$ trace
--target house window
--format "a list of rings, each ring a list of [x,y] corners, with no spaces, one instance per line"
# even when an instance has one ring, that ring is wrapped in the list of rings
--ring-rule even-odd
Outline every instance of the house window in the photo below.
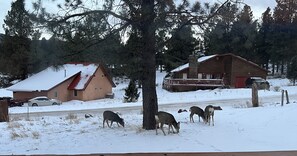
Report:
[[[198,79],[202,79],[203,77],[202,78],[202,73],[198,73]]]
[[[74,96],[77,96],[77,90],[74,90]]]
[[[211,74],[207,74],[206,77],[206,79],[212,79],[212,75]]]
[[[187,73],[183,73],[183,79],[187,79]]]
[[[58,92],[56,90],[54,93],[54,97],[58,97]]]

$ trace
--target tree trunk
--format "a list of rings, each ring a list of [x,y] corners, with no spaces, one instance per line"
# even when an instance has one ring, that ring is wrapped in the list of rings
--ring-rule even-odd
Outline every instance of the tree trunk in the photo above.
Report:
[[[154,8],[154,0],[147,0],[142,2],[142,11],[143,21],[141,22],[140,29],[142,33],[143,44],[142,57],[142,66],[143,70],[142,79],[142,87],[143,93],[142,91],[143,99],[143,128],[147,130],[150,130],[155,129],[155,115],[158,110],[157,97],[155,84],[156,82],[156,72],[155,63],[156,65],[155,54],[156,50],[155,49],[155,45],[156,41],[155,36],[155,30],[154,21],[155,17]]]

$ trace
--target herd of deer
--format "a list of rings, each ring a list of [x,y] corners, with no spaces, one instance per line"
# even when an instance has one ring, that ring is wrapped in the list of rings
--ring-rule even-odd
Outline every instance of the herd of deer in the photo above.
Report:
[[[166,135],[164,131],[163,126],[165,124],[169,126],[168,133],[169,134],[170,133],[170,129],[172,129],[172,133],[179,133],[180,126],[180,122],[177,122],[172,114],[162,111],[158,111],[155,116],[156,124],[156,134],[158,134],[157,131],[158,127],[160,127],[164,135]],[[214,111],[217,110],[222,110],[221,106],[217,106],[207,105],[204,110],[199,107],[193,105],[190,109],[190,122],[194,122],[193,116],[196,114],[197,116],[198,114],[199,122],[201,117],[205,124],[211,124],[211,120],[212,120],[212,124],[214,127]],[[111,111],[104,111],[103,114],[103,129],[104,127],[105,121],[109,127],[113,126],[112,125],[114,121],[115,122],[119,125],[119,124],[124,127],[124,119],[119,117],[119,115]],[[111,122],[110,126],[108,121],[112,121]],[[176,132],[174,130],[175,128]]]

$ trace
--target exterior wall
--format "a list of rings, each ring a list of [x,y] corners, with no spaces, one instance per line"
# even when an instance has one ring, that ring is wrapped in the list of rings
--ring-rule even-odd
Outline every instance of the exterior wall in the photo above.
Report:
[[[68,87],[71,83],[74,80],[75,76],[56,86],[50,90],[48,91],[44,91],[38,92],[40,91],[30,92],[14,92],[12,96],[16,99],[30,99],[39,96],[46,96],[50,98],[54,98],[59,100],[63,102],[71,100],[81,100],[85,101],[98,99],[105,98],[108,93],[112,93],[112,85],[105,74],[104,73],[100,66],[96,71],[93,77],[89,83],[85,90],[68,90]],[[77,93],[76,97],[74,93],[75,92]]]
[[[13,92],[13,98],[19,100],[23,100],[27,99],[26,100],[39,96],[47,96],[47,92],[43,91],[40,92],[38,91],[34,92]]]
[[[264,70],[255,65],[249,63],[245,60],[232,55],[218,55],[206,61],[199,63],[198,74],[203,74],[204,79],[206,74],[216,75],[215,76],[215,77],[219,77],[223,79],[226,86],[230,86],[232,88],[239,87],[243,87],[242,84],[247,78],[252,77],[261,77],[266,80],[267,73],[268,72]],[[189,73],[189,68],[188,68],[175,74],[174,72],[173,78],[176,79],[182,79],[183,72],[184,73]]]
[[[92,100],[104,98],[106,97],[107,93],[112,93],[112,86],[109,81],[105,74],[104,73],[101,68],[98,68],[94,76],[91,80],[86,89],[84,90],[82,100],[86,101],[88,100]]]
[[[63,102],[68,101],[73,99],[71,95],[74,93],[70,90],[68,90],[68,87],[75,77],[74,75],[73,77],[62,83],[48,91],[47,96],[50,98],[54,98],[59,100]]]
[[[262,70],[259,68],[255,67],[251,64],[247,63],[240,59],[235,57],[233,57],[232,70],[231,76],[232,74],[231,81],[231,87],[236,87],[236,80],[237,80],[241,79],[245,81],[247,78],[252,77],[260,77],[264,79],[266,79],[267,74],[266,71]]]
[[[46,96],[50,98],[54,98],[62,101],[63,102],[71,100],[70,92],[67,88],[74,78],[74,77],[62,83],[48,91],[43,91],[25,92],[15,92],[13,93],[13,97],[16,99],[30,99],[39,96]]]

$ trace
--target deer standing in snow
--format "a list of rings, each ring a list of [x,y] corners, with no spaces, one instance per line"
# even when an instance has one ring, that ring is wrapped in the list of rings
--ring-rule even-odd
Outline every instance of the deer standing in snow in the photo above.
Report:
[[[191,108],[190,106],[190,113],[191,111],[190,116],[190,123],[192,120],[194,124],[194,120],[193,117],[196,113],[198,115],[199,121],[200,123],[200,116],[202,118],[205,123],[205,115],[203,109],[201,109],[201,108],[196,106],[192,106]]]
[[[175,133],[173,128],[174,127],[177,132],[176,133],[179,133],[180,126],[180,122],[176,122],[176,121],[173,115],[169,113],[161,111],[157,112],[155,116],[156,124],[156,136],[157,134],[157,129],[160,123],[160,127],[164,135],[166,135],[164,131],[163,126],[165,124],[169,126],[168,135],[170,132],[170,128],[171,128],[173,133]]]
[[[219,106],[215,106],[209,105],[205,107],[204,113],[205,115],[204,114],[205,118],[205,123],[208,123],[210,125],[211,120],[212,120],[212,124],[214,127],[214,111],[217,110],[221,110],[223,109]]]
[[[114,121],[115,122],[118,124],[119,127],[119,124],[123,126],[124,128],[124,119],[119,117],[119,115],[111,111],[107,110],[108,111],[104,111],[103,114],[103,129],[104,127],[104,123],[106,122],[109,128],[110,127],[111,127]],[[111,124],[109,125],[108,121],[111,121]]]

